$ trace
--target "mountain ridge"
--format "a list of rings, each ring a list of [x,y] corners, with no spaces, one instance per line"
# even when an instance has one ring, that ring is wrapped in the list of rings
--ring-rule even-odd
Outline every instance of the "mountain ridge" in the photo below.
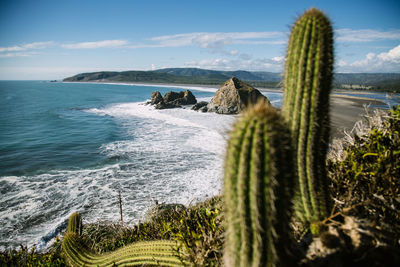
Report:
[[[280,73],[257,71],[248,71],[242,70],[228,71],[212,70],[196,68],[164,68],[150,71],[124,71],[120,72],[112,71],[106,71],[82,73],[63,79],[66,82],[142,82],[146,83],[198,84],[215,85],[220,84],[232,77],[236,77],[241,80],[245,81],[253,86],[272,88],[277,88],[281,87],[282,74]],[[334,73],[334,88],[370,90],[400,92],[400,73]]]

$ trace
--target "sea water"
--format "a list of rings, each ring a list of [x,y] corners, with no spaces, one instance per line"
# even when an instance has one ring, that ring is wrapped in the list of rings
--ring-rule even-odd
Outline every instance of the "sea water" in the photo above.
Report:
[[[171,90],[178,91],[190,88],[112,84],[68,83],[54,83],[39,81],[0,81],[0,248],[15,247],[21,244],[30,246],[34,244],[44,248],[64,227],[68,216],[76,211],[81,213],[86,223],[104,220],[117,221],[119,217],[118,192],[122,195],[124,220],[129,224],[142,220],[147,209],[155,203],[180,203],[186,205],[200,201],[220,193],[224,150],[228,133],[235,116],[222,115],[192,111],[189,107],[182,109],[157,110],[145,103],[156,89],[163,94]],[[217,89],[211,88],[191,88],[199,101],[209,101]],[[281,97],[280,93],[270,93],[273,104],[280,105]]]
[[[15,247],[21,244],[31,246],[36,243],[42,249],[65,227],[69,215],[76,211],[81,213],[85,222],[95,222],[99,220],[119,221],[118,191],[122,194],[124,222],[131,224],[142,220],[146,210],[156,203],[179,203],[188,205],[219,194],[221,190],[224,152],[229,131],[236,116],[196,112],[187,107],[182,109],[157,110],[145,103],[156,89],[163,94],[169,91],[191,90],[199,101],[209,101],[215,92],[215,88],[152,86],[88,83],[54,83],[39,81],[0,81],[0,248]],[[265,92],[274,106],[279,107],[282,103],[282,92]]]

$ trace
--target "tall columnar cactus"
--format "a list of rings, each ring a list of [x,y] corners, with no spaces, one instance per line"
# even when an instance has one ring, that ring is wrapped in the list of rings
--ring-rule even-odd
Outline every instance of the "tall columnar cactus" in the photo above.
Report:
[[[289,125],[297,155],[297,163],[299,186],[299,196],[297,209],[301,219],[307,222],[313,222],[323,219],[329,211],[329,201],[325,163],[329,140],[330,123],[329,114],[329,96],[331,89],[333,62],[333,36],[332,29],[329,19],[320,11],[314,8],[304,13],[293,26],[287,51],[284,82],[284,93],[283,114]]]
[[[158,266],[184,266],[188,264],[178,256],[178,247],[176,243],[177,242],[164,240],[156,241],[138,242],[124,247],[111,253],[99,254],[95,254],[89,251],[83,244],[80,237],[81,228],[82,224],[81,217],[78,213],[74,213],[69,220],[67,233],[64,237],[62,244],[63,252],[69,264],[73,266]]]
[[[225,258],[227,266],[285,266],[284,261],[288,259],[288,251],[290,247],[289,228],[290,215],[292,206],[292,197],[295,186],[295,172],[291,144],[290,133],[279,113],[274,108],[259,102],[256,106],[244,113],[234,127],[228,145],[225,166],[224,184],[226,212],[227,231],[225,246]]]

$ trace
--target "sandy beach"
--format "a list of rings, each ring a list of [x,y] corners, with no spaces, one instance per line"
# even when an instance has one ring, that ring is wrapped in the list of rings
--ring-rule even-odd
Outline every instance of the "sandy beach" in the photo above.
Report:
[[[371,92],[355,91],[347,91],[343,90],[337,91],[335,90],[331,95],[331,134],[332,138],[339,138],[344,136],[344,131],[349,132],[352,130],[356,122],[362,120],[364,115],[366,114],[367,110],[371,111],[376,108],[369,107],[371,106],[385,106],[384,102],[365,97],[349,95],[350,94],[356,94],[363,95],[372,94]],[[282,92],[282,90],[277,89],[257,88],[261,91],[266,92]]]
[[[366,107],[370,105],[375,106],[386,105],[383,102],[375,100],[362,97],[357,97],[345,95],[332,94],[331,99],[331,121],[332,131],[331,133],[333,138],[343,137],[345,131],[349,132],[353,127],[356,122],[363,119],[363,117],[366,113]],[[368,107],[369,111],[374,108]]]
[[[362,95],[371,94],[371,92],[348,90],[335,90],[331,95],[331,134],[332,138],[339,138],[344,136],[344,131],[349,132],[357,121],[362,120],[364,115],[366,114],[366,107],[371,110],[374,109],[367,106],[383,106],[386,104],[381,101],[365,97],[349,95],[350,94],[355,94]],[[210,91],[216,91],[219,86],[215,85],[189,84],[176,84],[154,83],[111,82],[101,81],[95,81],[95,83],[131,85],[152,86],[156,86],[176,88],[191,89]],[[283,92],[281,89],[273,88],[256,88],[263,92]]]

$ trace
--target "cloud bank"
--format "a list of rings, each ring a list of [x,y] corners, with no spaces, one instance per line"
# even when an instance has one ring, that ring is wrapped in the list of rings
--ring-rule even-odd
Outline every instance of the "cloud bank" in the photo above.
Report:
[[[382,31],[375,30],[369,29],[354,30],[350,29],[337,29],[336,31],[335,29],[336,40],[339,42],[370,42],[386,40],[400,40],[400,30]]]
[[[284,60],[283,55],[288,36],[288,32],[270,31],[263,32],[194,32],[150,37],[141,43],[135,43],[124,39],[92,41],[71,43],[59,43],[52,41],[27,43],[18,45],[0,47],[0,58],[29,57],[40,55],[39,50],[50,49],[78,50],[99,49],[126,49],[191,47],[198,50],[206,52],[212,57],[194,60],[189,58],[184,62],[173,63],[186,66],[212,69],[235,70],[239,69],[250,70],[258,70],[278,72],[283,71]],[[351,62],[345,58],[344,53],[336,64],[336,71],[341,72],[400,72],[400,44],[385,52],[377,53],[372,50],[368,53],[365,52],[365,57],[361,60]],[[371,29],[362,29],[356,30],[344,28],[335,30],[335,41],[342,44],[355,43],[366,50],[364,43],[379,42],[383,44],[388,41],[391,45],[395,41],[400,40],[400,29],[383,31]],[[282,46],[282,55],[278,55],[268,58],[254,55],[252,47],[256,45],[267,46]]]
[[[246,59],[236,58],[232,59],[220,58],[208,59],[197,61],[191,61],[185,62],[184,67],[193,67],[209,69],[222,70],[238,70],[261,71],[278,72],[282,72],[284,63],[284,56],[280,57],[266,58],[261,58],[251,59],[253,58]]]
[[[338,63],[338,71],[343,72],[355,72],[353,71],[360,72],[400,72],[400,45],[399,45],[388,51],[377,54],[373,53],[368,53],[364,59],[358,61],[348,62],[341,59]]]

